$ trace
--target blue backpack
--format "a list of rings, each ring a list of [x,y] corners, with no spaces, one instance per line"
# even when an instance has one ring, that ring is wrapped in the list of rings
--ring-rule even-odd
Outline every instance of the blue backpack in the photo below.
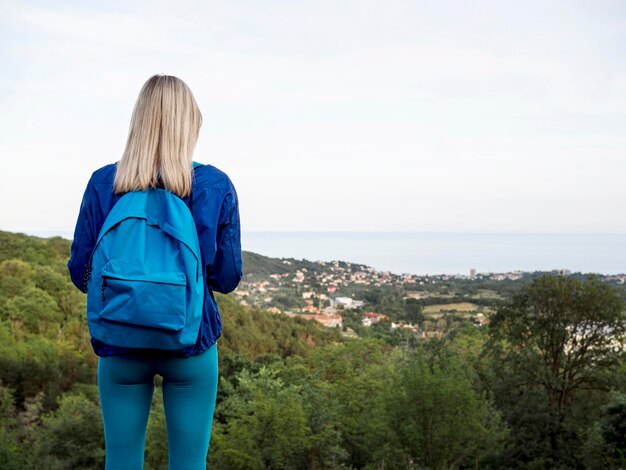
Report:
[[[180,197],[166,189],[151,188],[145,191],[132,191],[125,194],[118,200],[106,218],[91,254],[86,276],[87,302],[87,318],[91,337],[104,343],[120,347],[179,350],[196,343],[201,321],[204,297],[203,269],[196,226],[190,210]],[[194,169],[202,165],[194,161]]]

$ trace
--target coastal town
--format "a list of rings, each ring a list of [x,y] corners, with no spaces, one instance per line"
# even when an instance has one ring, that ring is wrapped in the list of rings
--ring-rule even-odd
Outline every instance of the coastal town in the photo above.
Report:
[[[370,266],[340,261],[318,261],[305,263],[292,259],[279,259],[281,272],[259,274],[254,270],[246,275],[234,293],[241,305],[250,306],[272,314],[292,316],[316,321],[329,328],[342,328],[344,336],[354,335],[353,329],[345,326],[345,316],[358,317],[358,325],[367,328],[384,322],[391,329],[402,328],[424,337],[443,335],[450,323],[447,319],[453,314],[459,319],[465,319],[480,327],[488,322],[488,314],[494,311],[493,305],[499,298],[498,285],[519,283],[532,274],[521,271],[498,273],[482,273],[472,269],[466,274],[443,274],[433,275],[397,274],[387,271],[379,271]],[[393,292],[402,298],[395,302],[405,307],[408,303],[420,312],[411,320],[398,313],[398,308],[387,308],[379,303],[368,300],[368,296],[373,290],[384,293]],[[619,284],[626,282],[626,275],[604,276],[608,282]],[[552,274],[572,275],[570,269],[553,270]],[[459,291],[458,286],[463,286],[463,295]]]

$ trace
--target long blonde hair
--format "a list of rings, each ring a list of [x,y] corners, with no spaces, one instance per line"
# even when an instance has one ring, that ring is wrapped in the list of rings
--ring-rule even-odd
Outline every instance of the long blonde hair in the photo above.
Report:
[[[177,77],[165,75],[153,75],[143,86],[140,92],[132,115],[126,147],[121,159],[117,164],[113,190],[117,194],[162,186],[181,197],[191,195],[193,171],[193,154],[202,122],[202,116],[192,93],[188,86]]]

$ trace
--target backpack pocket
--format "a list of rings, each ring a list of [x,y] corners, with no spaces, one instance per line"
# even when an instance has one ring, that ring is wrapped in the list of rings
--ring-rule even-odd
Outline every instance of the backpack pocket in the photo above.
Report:
[[[151,271],[145,265],[123,262],[116,260],[110,260],[102,270],[102,280],[101,291],[102,308],[100,312],[100,317],[109,321],[128,324],[138,327],[151,328],[173,331],[181,331],[185,325],[187,304],[186,300],[187,286],[186,276],[184,272],[176,271]]]

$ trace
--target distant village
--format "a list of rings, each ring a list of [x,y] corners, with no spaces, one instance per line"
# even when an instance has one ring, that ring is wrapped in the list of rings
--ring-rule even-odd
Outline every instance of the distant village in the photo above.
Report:
[[[271,274],[260,279],[248,280],[244,278],[234,293],[242,305],[253,306],[274,314],[281,314],[315,320],[327,327],[343,327],[343,313],[347,311],[359,311],[361,315],[361,325],[368,327],[390,318],[383,312],[373,311],[365,300],[339,294],[349,288],[360,287],[361,292],[369,287],[401,287],[406,298],[423,299],[431,295],[433,285],[449,283],[455,281],[516,281],[522,279],[526,273],[522,271],[499,273],[478,273],[472,268],[467,275],[457,274],[425,275],[403,274],[399,275],[386,271],[378,271],[372,267],[346,262],[334,261],[328,262],[316,261],[317,269],[297,268],[293,271],[280,274]],[[414,324],[401,321],[391,321],[390,325],[392,329],[403,328],[425,336],[435,336],[441,334],[441,330],[425,331]],[[299,307],[281,308],[275,305],[274,298],[285,293],[298,298]],[[622,284],[626,281],[626,274],[615,276],[604,276],[609,280]],[[476,313],[474,321],[479,326],[488,321],[482,313]],[[571,275],[570,270],[553,270],[554,274]],[[286,266],[293,263],[289,260],[281,260]],[[343,335],[348,336],[354,333],[348,329]],[[429,292],[424,288],[430,286]]]

